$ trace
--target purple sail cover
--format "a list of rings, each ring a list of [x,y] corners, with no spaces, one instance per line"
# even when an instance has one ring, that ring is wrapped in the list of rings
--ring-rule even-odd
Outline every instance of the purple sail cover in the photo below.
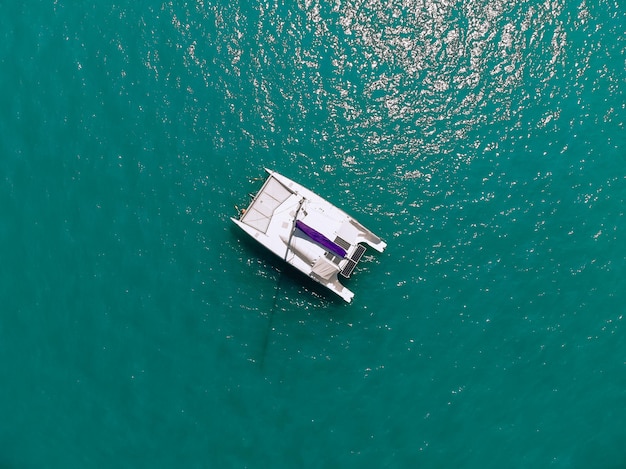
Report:
[[[299,229],[311,239],[322,246],[326,248],[338,256],[344,258],[347,254],[345,250],[340,246],[329,239],[325,236],[298,219],[296,222],[296,228]]]

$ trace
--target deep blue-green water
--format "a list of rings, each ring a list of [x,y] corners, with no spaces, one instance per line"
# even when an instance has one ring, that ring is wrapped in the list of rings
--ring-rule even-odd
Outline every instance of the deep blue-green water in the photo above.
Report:
[[[169,1],[81,2],[36,0],[2,4],[0,37],[0,468],[172,467],[195,468],[626,467],[626,6],[619,0],[389,0],[302,0],[291,2]],[[368,253],[348,285],[357,295],[350,306],[328,294],[250,242],[228,219],[258,186],[265,166],[280,171],[340,205],[390,244],[383,255]]]

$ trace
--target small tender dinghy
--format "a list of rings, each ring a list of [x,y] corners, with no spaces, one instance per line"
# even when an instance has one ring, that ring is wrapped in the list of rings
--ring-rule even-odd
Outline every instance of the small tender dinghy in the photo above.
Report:
[[[349,303],[355,294],[339,282],[339,276],[350,277],[366,250],[362,243],[366,244],[382,253],[387,244],[347,214],[321,197],[299,184],[274,171],[267,170],[268,176],[259,192],[255,195],[247,209],[241,211],[239,219],[231,218],[233,222],[260,243],[282,259],[340,296]]]

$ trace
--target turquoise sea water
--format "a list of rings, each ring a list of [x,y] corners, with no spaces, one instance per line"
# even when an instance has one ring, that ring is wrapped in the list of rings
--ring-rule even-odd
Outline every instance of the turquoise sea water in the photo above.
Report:
[[[617,468],[626,466],[626,216],[626,10],[620,1],[594,0],[329,1],[265,2],[188,1],[78,2],[36,0],[3,5],[0,30],[0,468],[167,467],[272,468],[293,467],[510,467]],[[352,305],[333,298],[247,240],[228,220],[258,186],[264,167],[276,169],[340,205],[390,244],[385,254],[368,254],[348,286],[357,293]]]

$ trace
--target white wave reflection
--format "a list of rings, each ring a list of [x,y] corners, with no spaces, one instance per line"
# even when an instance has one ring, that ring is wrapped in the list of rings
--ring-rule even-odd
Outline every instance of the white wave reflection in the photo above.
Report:
[[[239,123],[241,134],[251,147],[270,149],[277,147],[320,168],[346,167],[357,174],[370,174],[374,166],[385,160],[385,175],[401,177],[418,170],[425,174],[456,168],[473,160],[479,147],[496,148],[501,136],[489,133],[491,123],[506,121],[513,127],[519,124],[520,108],[552,90],[556,71],[561,67],[567,38],[562,24],[563,0],[548,0],[538,6],[528,1],[514,4],[506,0],[424,1],[392,0],[384,2],[372,0],[346,0],[328,4],[320,0],[309,0],[293,5],[261,3],[253,10],[225,4],[200,2],[188,6],[165,2],[146,24],[160,24],[176,31],[167,35],[154,26],[148,33],[152,47],[145,52],[145,64],[158,80],[169,80],[193,95],[201,85],[213,91],[224,103],[194,104],[191,109],[200,125],[207,120],[203,115],[219,110],[223,129],[230,120]],[[557,109],[546,111],[537,125],[543,125],[559,113]],[[216,146],[234,136],[215,138]],[[535,85],[530,90],[529,77]]]
[[[383,121],[395,121],[400,127],[385,130],[394,132],[394,147],[385,152],[385,157],[396,155],[411,158],[415,153],[436,155],[450,150],[466,138],[469,132],[493,121],[513,118],[518,103],[530,94],[524,87],[524,73],[544,73],[548,79],[554,72],[554,65],[563,51],[564,39],[559,19],[563,7],[556,2],[547,2],[538,8],[527,4],[513,6],[507,1],[468,1],[463,3],[448,1],[429,1],[417,4],[404,1],[380,2],[367,0],[337,3],[334,11],[340,15],[339,23],[350,53],[339,56],[336,61],[338,75],[348,76],[357,63],[362,93],[356,96],[351,81],[338,79],[335,83],[342,101],[337,107],[359,109],[357,102],[366,98],[367,103],[360,113],[352,112],[349,120],[361,119],[353,124],[356,129],[370,130]],[[533,70],[529,70],[526,49],[552,47],[548,63],[541,63]],[[377,132],[370,141],[378,148],[384,143],[384,138]],[[543,39],[549,28],[545,25],[553,25],[554,33],[547,45]],[[431,142],[434,134],[438,143]]]

